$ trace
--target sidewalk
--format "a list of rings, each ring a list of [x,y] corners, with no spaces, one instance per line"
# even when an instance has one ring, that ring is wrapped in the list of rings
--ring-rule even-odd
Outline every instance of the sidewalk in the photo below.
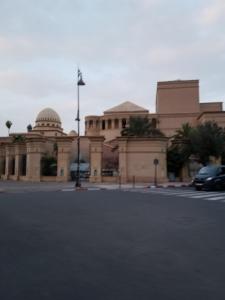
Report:
[[[54,191],[71,191],[76,190],[74,182],[32,182],[10,181],[0,181],[0,193],[9,192],[15,192],[13,193],[22,192],[41,192]],[[107,190],[132,189],[137,188],[135,189],[158,188],[174,188],[185,187],[189,186],[189,183],[177,182],[168,182],[163,184],[159,184],[156,188],[153,183],[136,183],[135,185],[131,183],[118,185],[120,184],[102,183],[92,183],[81,181],[82,188],[79,190]]]

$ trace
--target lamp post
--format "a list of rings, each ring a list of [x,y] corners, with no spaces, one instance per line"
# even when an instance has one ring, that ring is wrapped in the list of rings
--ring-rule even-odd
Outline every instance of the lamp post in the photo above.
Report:
[[[75,187],[81,187],[80,176],[80,101],[79,88],[80,86],[84,86],[85,84],[82,78],[82,74],[80,70],[78,68],[77,79],[77,114],[77,118],[75,119],[77,122],[77,159],[77,170]]]

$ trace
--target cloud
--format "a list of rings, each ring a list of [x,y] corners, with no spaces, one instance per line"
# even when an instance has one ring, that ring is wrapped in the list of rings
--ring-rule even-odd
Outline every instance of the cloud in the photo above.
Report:
[[[157,81],[167,80],[200,78],[201,82],[201,99],[218,98],[223,100],[225,96],[224,86],[225,52],[225,22],[222,16],[224,9],[223,1],[197,1],[191,0],[187,2],[176,0],[117,0],[113,1],[93,0],[42,0],[38,1],[30,0],[1,0],[0,7],[0,120],[9,115],[13,122],[15,129],[22,130],[30,123],[34,122],[36,114],[45,107],[49,106],[56,110],[61,116],[65,130],[68,131],[75,126],[74,121],[76,106],[76,72],[77,64],[81,68],[86,85],[81,92],[81,110],[82,118],[88,114],[100,114],[108,108],[116,105],[125,100],[129,100],[147,108],[154,112],[156,87]],[[22,117],[18,116],[18,106],[23,108]],[[0,133],[5,132],[4,125],[0,124]]]
[[[200,13],[199,18],[200,23],[201,23],[208,26],[216,24],[222,20],[224,16],[225,12],[225,4],[224,0],[212,0],[214,1],[209,1],[209,2],[208,6],[204,7],[203,8]]]

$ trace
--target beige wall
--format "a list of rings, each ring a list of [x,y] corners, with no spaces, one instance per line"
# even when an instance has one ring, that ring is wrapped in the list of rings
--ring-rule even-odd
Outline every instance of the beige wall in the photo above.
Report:
[[[118,138],[119,146],[119,173],[121,177],[122,182],[132,182],[134,176],[136,182],[154,182],[155,171],[154,160],[156,157],[159,161],[159,165],[157,167],[157,176],[158,182],[163,182],[167,181],[166,148],[167,150],[167,138],[129,138],[121,137]]]
[[[216,112],[218,113],[214,112],[215,113],[205,112],[207,113],[202,113],[198,119],[199,124],[200,123],[203,123],[207,121],[214,121],[221,127],[225,127],[225,112]]]
[[[195,113],[200,111],[199,102],[199,80],[177,80],[179,81],[158,82],[157,86],[156,105],[156,113],[160,114],[189,113]]]
[[[201,114],[203,112],[210,112],[214,111],[219,112],[217,111],[222,111],[223,107],[223,103],[221,102],[210,102],[208,103],[200,103],[200,110]]]
[[[181,128],[181,127],[184,123],[188,123],[192,126],[196,126],[197,124],[197,120],[198,114],[169,114],[167,115],[158,115],[158,128],[168,137],[169,137],[173,136],[176,132],[177,129]]]

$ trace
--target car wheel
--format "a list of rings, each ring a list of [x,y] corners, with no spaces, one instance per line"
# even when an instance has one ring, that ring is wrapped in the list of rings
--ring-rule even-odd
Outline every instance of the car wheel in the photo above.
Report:
[[[198,191],[202,190],[202,187],[196,186],[195,185],[195,189]]]
[[[221,190],[221,185],[218,183],[216,184],[214,189],[217,190]]]

